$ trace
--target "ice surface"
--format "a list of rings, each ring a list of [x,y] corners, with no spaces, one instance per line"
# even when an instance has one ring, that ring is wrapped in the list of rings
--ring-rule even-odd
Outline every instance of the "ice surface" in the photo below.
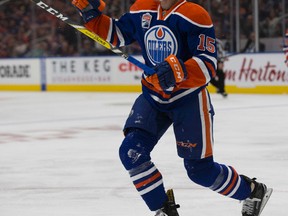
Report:
[[[127,173],[122,166],[118,157],[118,148],[123,138],[121,130],[133,102],[138,94],[132,93],[94,93],[10,92],[0,92],[0,216],[136,216],[143,216],[154,215],[145,205],[133,186]],[[225,99],[218,95],[211,95],[216,113],[214,126],[215,150],[215,161],[233,166],[239,173],[254,177],[274,188],[274,192],[261,216],[275,215],[280,216],[287,216],[288,200],[288,95],[241,95],[231,94]],[[177,157],[174,134],[170,128],[159,143],[152,154],[153,160],[162,173],[164,178],[166,188],[174,188],[176,201],[182,205],[179,211],[181,216],[223,216],[240,215],[241,205],[238,201],[233,200],[196,185],[187,178],[181,159]]]

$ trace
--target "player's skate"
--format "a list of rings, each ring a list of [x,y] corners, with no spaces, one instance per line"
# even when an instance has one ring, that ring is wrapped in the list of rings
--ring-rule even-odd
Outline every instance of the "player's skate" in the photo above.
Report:
[[[217,90],[217,93],[221,95],[225,98],[229,95],[224,91]]]
[[[259,216],[264,208],[272,193],[273,189],[271,188],[267,188],[267,186],[265,184],[254,181],[256,180],[255,178],[251,179],[245,176],[242,177],[246,178],[244,179],[255,186],[251,194],[247,199],[243,201],[242,214],[242,216]]]
[[[180,206],[180,205],[175,203],[175,201],[174,194],[172,189],[169,189],[167,192],[168,199],[164,204],[162,208],[156,211],[156,215],[154,216],[179,216],[178,211],[177,213],[177,208],[181,207]]]

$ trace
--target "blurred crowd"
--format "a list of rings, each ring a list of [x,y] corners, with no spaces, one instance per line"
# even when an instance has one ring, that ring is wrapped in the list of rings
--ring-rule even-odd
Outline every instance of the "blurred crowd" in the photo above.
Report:
[[[282,27],[283,9],[282,0],[258,0],[259,6],[259,25],[260,37],[278,37],[283,35]],[[214,23],[217,28],[221,31],[222,35],[219,35],[223,38],[225,38],[229,35],[231,28],[231,19],[235,21],[235,17],[230,17],[235,15],[235,1],[227,0],[213,0],[210,7],[211,9],[210,13],[212,17]],[[249,37],[250,33],[254,31],[254,16],[253,18],[254,8],[253,1],[249,0],[240,0],[239,10],[240,20],[240,37],[245,38]],[[208,9],[207,0],[199,0],[197,1],[193,1],[207,7]]]
[[[111,51],[98,45],[93,41],[75,30],[74,29],[38,7],[29,0],[12,0],[0,6],[0,58],[11,57],[37,57],[60,56],[81,56],[111,54]],[[190,0],[193,2],[200,4],[209,11],[213,20],[218,38],[228,40],[233,34],[233,23],[235,19],[233,10],[234,6],[231,0]],[[282,37],[283,27],[280,22],[283,14],[281,4],[282,0],[259,0],[259,31],[260,37]],[[240,0],[240,26],[241,38],[248,38],[253,31],[253,5],[251,0]],[[126,1],[116,0],[105,0],[107,6],[104,13],[114,18],[118,18],[126,11],[135,0]],[[74,21],[80,23],[81,19],[74,7],[66,0],[43,0],[48,4],[57,9]],[[131,52],[137,52],[137,46],[130,46]]]

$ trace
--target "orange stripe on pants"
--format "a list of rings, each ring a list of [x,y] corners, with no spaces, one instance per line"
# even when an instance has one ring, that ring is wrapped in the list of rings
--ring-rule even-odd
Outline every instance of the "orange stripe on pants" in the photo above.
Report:
[[[211,127],[210,116],[208,104],[209,103],[207,99],[208,97],[206,90],[207,89],[203,89],[202,92],[202,98],[203,110],[205,126],[205,133],[206,143],[203,143],[203,145],[206,145],[205,158],[212,155],[212,144],[211,139],[212,141],[211,131]]]

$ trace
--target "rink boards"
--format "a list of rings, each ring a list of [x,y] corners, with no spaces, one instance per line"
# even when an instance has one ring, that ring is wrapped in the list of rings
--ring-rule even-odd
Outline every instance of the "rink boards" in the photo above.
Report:
[[[142,70],[130,63],[124,59],[117,56],[97,56],[93,57],[48,58],[0,59],[0,90],[15,91],[84,91],[137,92],[142,90],[140,85]],[[230,93],[256,93],[279,94],[288,93],[288,65],[284,64],[285,57],[283,53],[249,54],[244,54],[232,55],[224,64],[224,69],[226,76],[226,90]],[[209,86],[210,92],[216,92],[213,87]],[[138,59],[141,60],[139,55]]]

